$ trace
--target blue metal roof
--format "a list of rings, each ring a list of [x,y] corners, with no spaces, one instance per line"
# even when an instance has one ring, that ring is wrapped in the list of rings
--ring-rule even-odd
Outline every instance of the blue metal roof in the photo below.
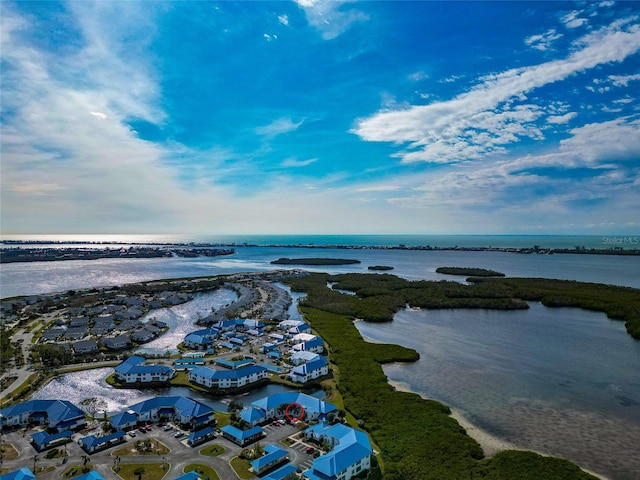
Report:
[[[49,434],[44,431],[39,431],[31,435],[31,438],[38,448],[41,448],[57,440],[64,438],[72,438],[72,432],[68,430],[53,434]]]
[[[94,470],[91,471],[76,478],[74,479],[76,480],[106,480],[99,473]]]
[[[292,464],[287,464],[272,472],[268,475],[261,478],[261,480],[281,480],[297,472],[298,469],[299,468]]]
[[[197,480],[202,477],[194,470],[191,471],[186,473],[180,476],[174,478],[176,479],[173,480]]]
[[[124,426],[133,424],[137,423],[138,416],[134,413],[129,413],[129,411],[125,411],[114,415],[111,417],[110,424],[115,428],[119,428]]]
[[[81,438],[80,441],[83,445],[89,448],[97,446],[108,443],[112,440],[122,438],[126,436],[125,432],[119,431],[109,435],[101,437],[97,437],[93,435]]]
[[[280,448],[275,445],[271,444],[265,447],[266,455],[259,458],[250,462],[250,463],[253,468],[258,470],[268,465],[285,459],[288,453],[287,451]]]
[[[36,414],[46,412],[50,424],[55,425],[62,422],[80,418],[84,418],[84,412],[69,401],[61,400],[30,400],[0,410],[0,417],[8,418],[14,416],[27,413]]]
[[[264,411],[260,409],[251,406],[244,409],[240,412],[240,418],[245,421],[251,424],[255,422],[263,420],[265,417]]]
[[[235,438],[240,440],[244,440],[263,433],[263,429],[261,427],[257,426],[247,430],[242,430],[232,425],[228,425],[221,428],[221,431],[230,435]]]
[[[236,379],[267,371],[264,367],[257,365],[249,365],[231,370],[217,370],[206,367],[202,367],[192,370],[192,374],[211,379]]]
[[[1,480],[33,480],[37,477],[33,474],[31,470],[25,467],[2,475],[0,477]]]
[[[253,402],[252,405],[265,410],[273,409],[283,404],[298,403],[304,407],[305,411],[312,413],[326,414],[333,411],[337,411],[337,407],[331,403],[325,402],[315,397],[302,393],[290,392],[292,393],[281,393],[268,396]]]
[[[197,431],[193,433],[186,437],[187,440],[195,441],[196,440],[215,434],[215,430],[211,427],[207,427],[205,428]]]

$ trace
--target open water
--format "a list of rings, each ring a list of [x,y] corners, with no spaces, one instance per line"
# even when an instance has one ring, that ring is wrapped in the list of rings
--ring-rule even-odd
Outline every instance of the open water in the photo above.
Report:
[[[605,315],[573,309],[548,309],[532,303],[530,310],[511,312],[455,310],[398,313],[394,322],[381,325],[357,324],[364,334],[373,339],[397,343],[417,349],[423,357],[415,364],[386,366],[385,371],[392,380],[404,383],[412,390],[459,408],[479,426],[522,447],[565,457],[610,478],[623,480],[640,478],[640,465],[637,453],[640,437],[640,344],[627,335],[621,322],[608,320]],[[0,296],[27,295],[78,288],[121,284],[155,279],[272,270],[271,261],[281,257],[337,257],[359,259],[361,264],[307,269],[334,273],[366,272],[369,265],[388,265],[394,267],[391,273],[410,279],[462,280],[456,277],[434,273],[438,266],[468,266],[494,269],[511,276],[556,278],[640,287],[640,257],[559,254],[551,255],[528,255],[498,252],[388,250],[258,246],[237,246],[233,256],[188,259],[184,258],[50,262],[2,265],[0,272]],[[552,237],[503,238],[504,245],[483,236],[467,246],[534,246],[548,247],[582,245],[595,248],[602,245],[603,238]],[[301,237],[298,242],[286,237],[281,243],[309,244]],[[325,244],[339,243],[339,239],[326,237]],[[277,244],[273,237],[263,244]],[[352,244],[364,245],[362,237]]]

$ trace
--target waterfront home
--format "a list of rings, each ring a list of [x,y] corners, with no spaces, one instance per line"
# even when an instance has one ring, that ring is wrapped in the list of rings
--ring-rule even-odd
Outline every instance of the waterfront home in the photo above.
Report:
[[[265,416],[265,412],[261,409],[250,406],[245,408],[239,413],[240,419],[244,421],[249,426],[253,427],[262,423],[266,421]]]
[[[220,429],[222,433],[223,437],[233,442],[242,447],[259,439],[264,435],[262,427],[253,427],[247,430],[242,430],[232,425],[226,425]]]
[[[265,454],[261,457],[250,462],[252,470],[255,475],[261,475],[267,471],[281,464],[289,461],[288,452],[274,444],[269,444],[264,447]]]
[[[152,340],[157,336],[158,330],[151,326],[145,326],[144,328],[135,331],[131,336],[132,340],[137,343],[146,343]]]
[[[268,378],[268,372],[266,368],[256,365],[248,365],[235,369],[222,369],[218,370],[205,367],[201,367],[195,368],[189,372],[189,381],[210,388],[218,388],[222,389],[229,388],[238,388]]]
[[[169,367],[161,365],[144,365],[145,358],[138,356],[131,356],[113,369],[118,380],[125,383],[140,383],[163,382],[167,382],[173,377],[175,370]]]
[[[317,336],[305,333],[301,333],[294,336],[291,340],[293,344],[292,350],[297,351],[308,351],[318,353],[323,353],[324,349],[324,342],[322,338]]]
[[[214,410],[207,405],[187,397],[177,396],[160,396],[143,401],[129,407],[124,411],[112,416],[110,423],[117,430],[122,430],[132,425],[134,418],[137,423],[153,422],[163,420],[176,422],[187,428],[193,428],[207,424],[214,420]]]
[[[129,334],[123,334],[115,337],[103,338],[103,346],[111,350],[118,350],[130,348],[132,345],[131,338]]]
[[[7,427],[25,427],[31,424],[39,424],[58,431],[73,429],[81,427],[86,424],[85,417],[85,413],[79,408],[70,402],[62,400],[30,400],[0,410],[0,429]]]
[[[303,321],[297,320],[284,320],[278,324],[278,329],[286,332],[291,335],[295,335],[301,333],[307,332],[311,329],[309,325]]]
[[[369,439],[366,433],[342,424],[328,425],[324,423],[319,423],[304,430],[305,435],[319,442],[324,442],[333,447],[329,452],[315,459],[310,468],[303,473],[303,478],[310,480],[348,480],[371,467],[371,456],[373,452]]]
[[[73,345],[74,355],[81,355],[95,353],[99,351],[99,348],[96,340],[92,339],[87,340],[76,341]]]
[[[294,351],[289,358],[289,363],[292,363],[294,365],[300,365],[317,359],[320,355],[316,353],[307,351]]]
[[[288,405],[293,404],[297,404],[303,407],[304,413],[300,420],[324,420],[332,413],[337,413],[337,407],[331,403],[325,402],[315,397],[302,393],[291,392],[271,395],[255,401],[251,403],[251,407],[262,410],[264,413],[265,420],[285,418],[285,410]]]
[[[329,369],[327,359],[325,356],[318,356],[317,358],[301,365],[294,367],[288,375],[291,380],[297,383],[305,383],[311,380],[329,374]]]
[[[88,453],[94,453],[112,446],[126,442],[126,433],[122,431],[118,431],[105,436],[99,437],[91,435],[81,438],[78,442],[83,449]]]
[[[193,358],[182,358],[174,360],[174,369],[179,371],[190,370],[200,366],[204,366],[207,361],[203,358]]]
[[[183,341],[183,347],[187,348],[199,350],[205,350],[209,348],[213,344],[213,340],[204,336],[200,335],[196,332],[192,332],[186,336]]]

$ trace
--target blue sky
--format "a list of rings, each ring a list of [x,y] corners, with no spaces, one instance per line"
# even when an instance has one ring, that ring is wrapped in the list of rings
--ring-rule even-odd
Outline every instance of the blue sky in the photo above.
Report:
[[[416,233],[429,234],[638,234],[640,227],[640,6],[637,2],[355,2],[302,0],[286,2],[1,2],[1,226],[3,234],[113,233],[254,234],[312,233],[317,234]]]

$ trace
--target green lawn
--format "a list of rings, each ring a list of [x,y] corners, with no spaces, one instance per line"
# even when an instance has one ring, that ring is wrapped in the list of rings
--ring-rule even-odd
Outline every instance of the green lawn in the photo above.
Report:
[[[206,479],[211,480],[220,480],[220,478],[215,470],[209,466],[195,463],[187,465],[184,469],[184,473],[195,470],[198,474]]]
[[[144,471],[140,476],[140,480],[161,480],[165,475],[168,469],[167,470],[163,469],[163,463],[141,463],[139,464],[120,464],[120,470],[116,473],[124,480],[138,480],[139,475],[133,472],[142,467]],[[115,472],[114,467],[111,470]]]
[[[216,444],[213,444],[202,449],[198,452],[202,455],[213,456],[217,456],[223,453],[224,453],[225,449],[221,446]]]
[[[230,464],[238,476],[243,480],[248,480],[254,477],[253,472],[249,471],[250,465],[249,461],[238,457],[236,457],[231,460]]]

